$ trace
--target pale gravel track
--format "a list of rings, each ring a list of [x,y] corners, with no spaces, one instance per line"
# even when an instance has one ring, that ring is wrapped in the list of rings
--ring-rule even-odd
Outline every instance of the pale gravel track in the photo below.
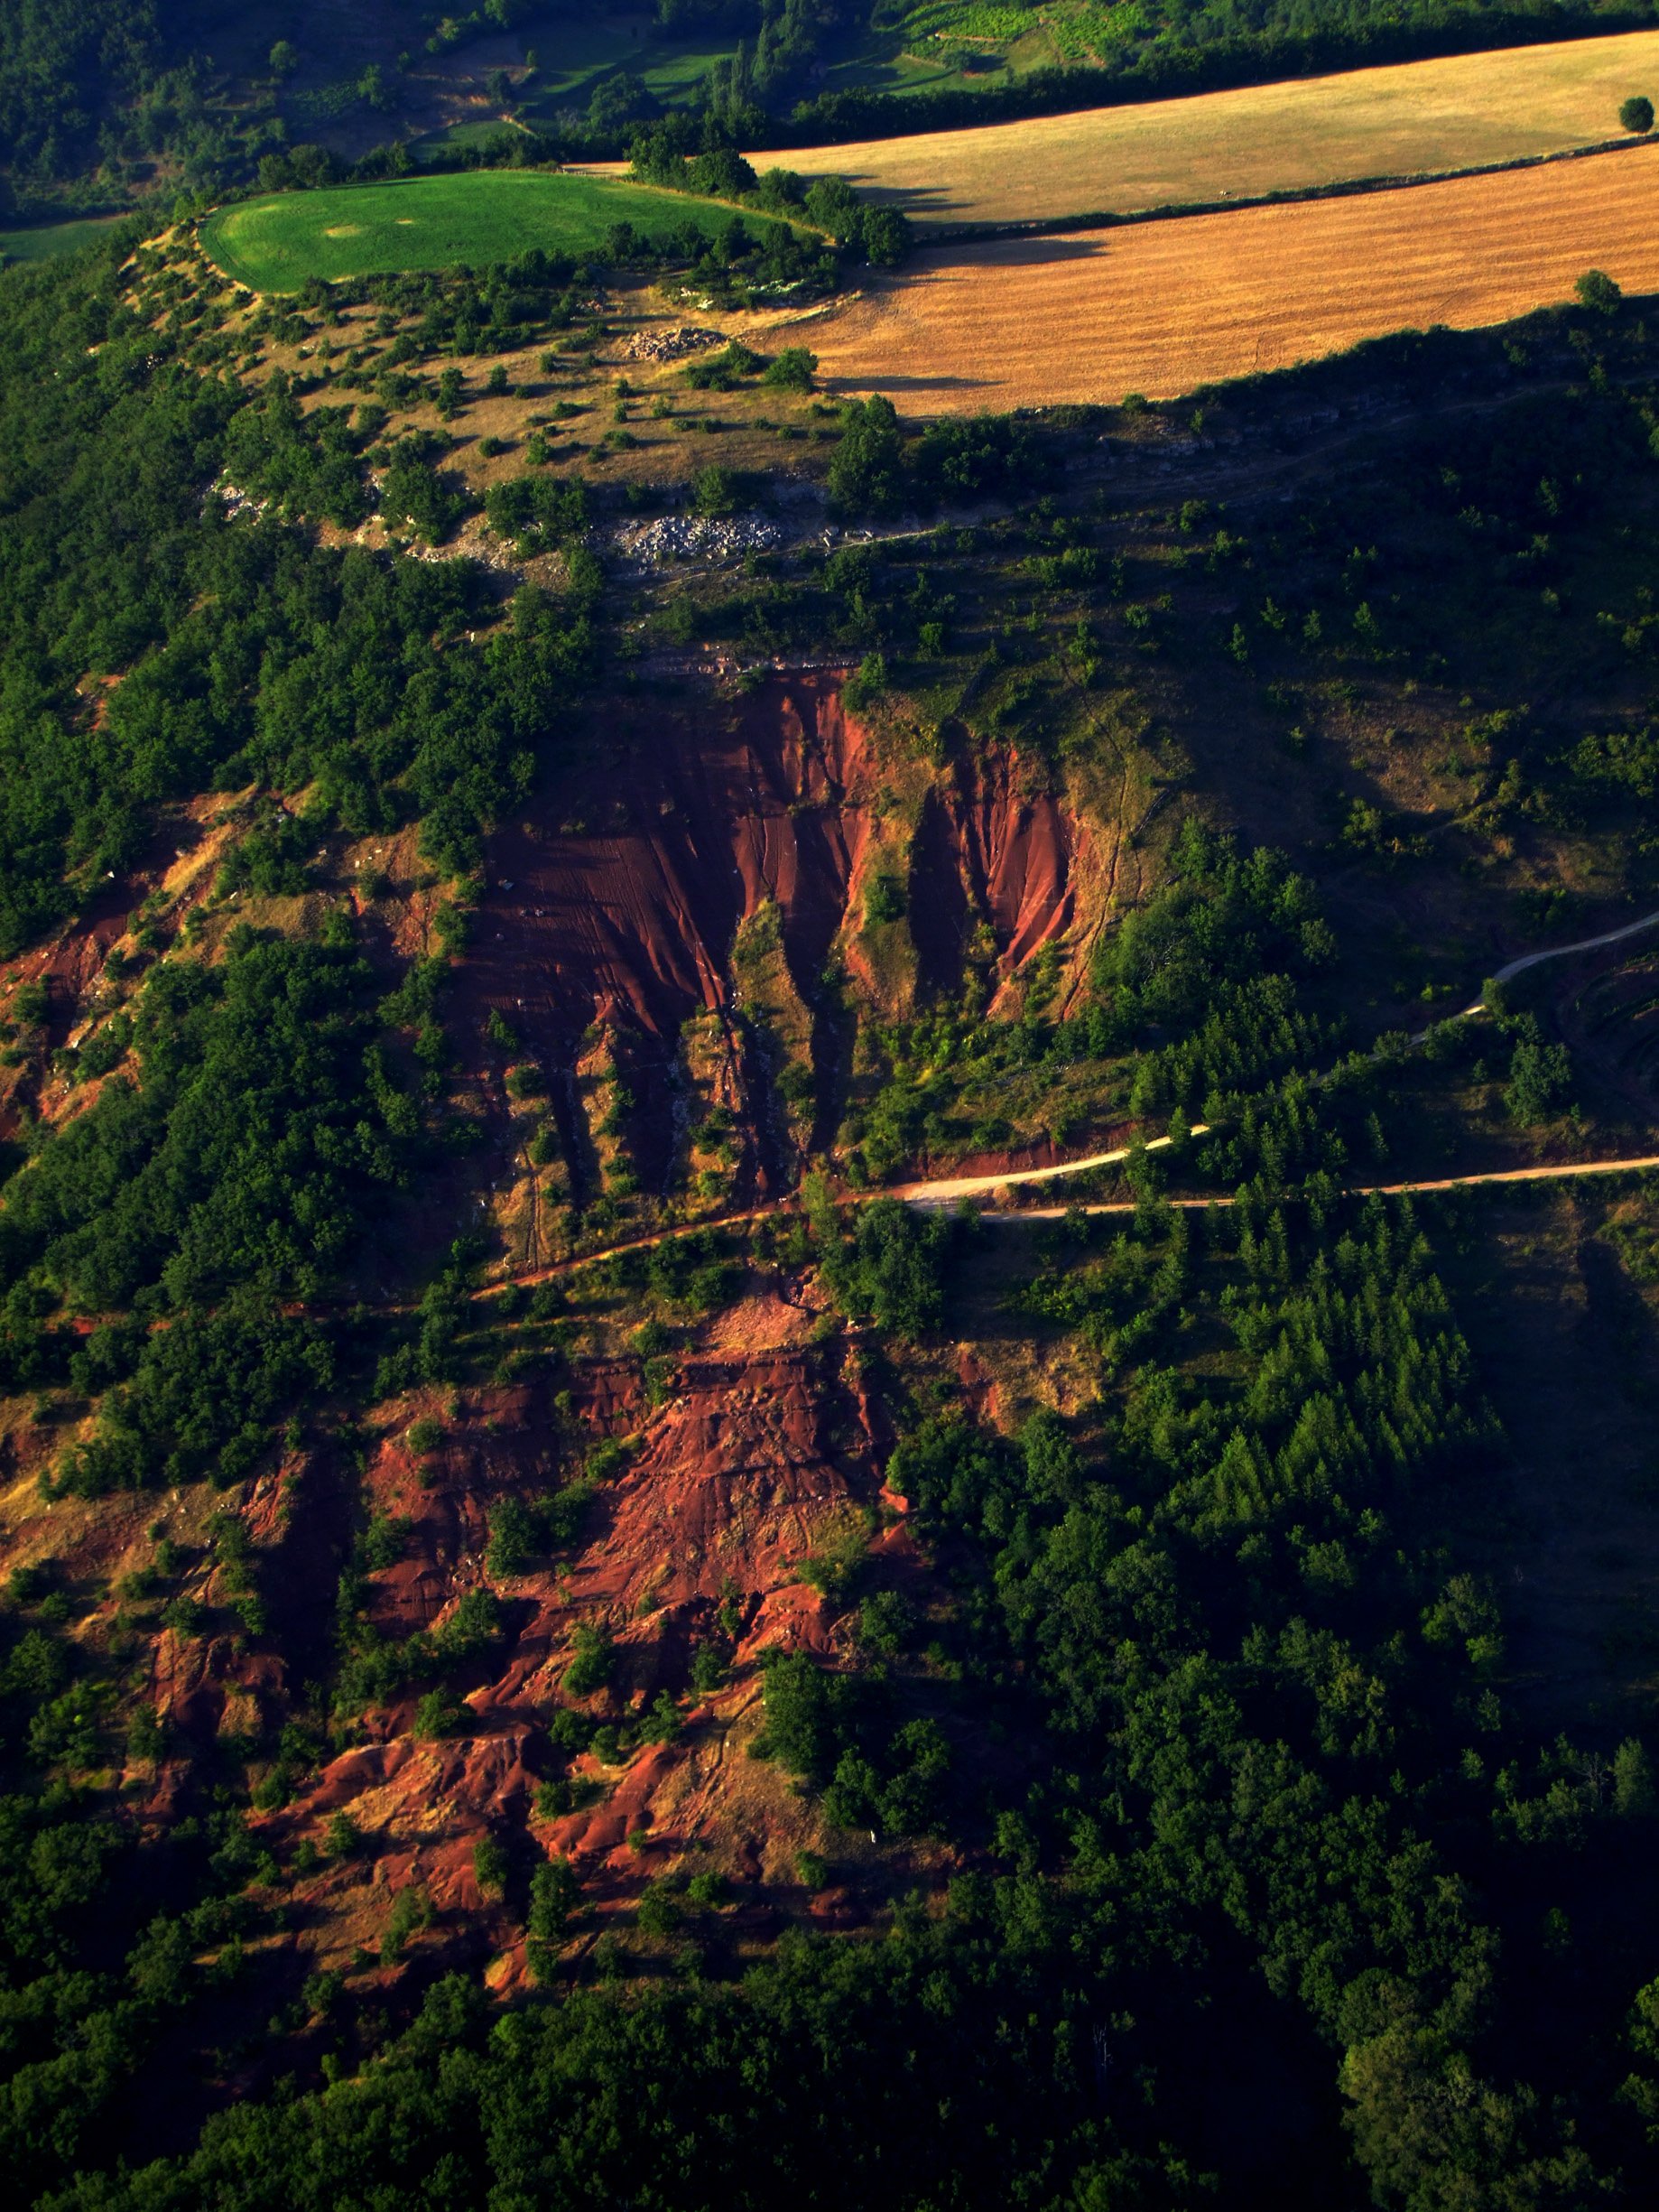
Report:
[[[1659,1170],[1659,1155],[1614,1160],[1548,1164],[1524,1168],[1481,1172],[1435,1179],[1352,1186],[1349,1195],[1406,1195],[1450,1191],[1473,1186],[1550,1181]],[[1139,1201],[1091,1202],[1070,1207],[1055,1206],[998,1210],[981,1213],[978,1218],[985,1222],[1006,1223],[1061,1220],[1079,1211],[1086,1215],[1134,1213]],[[1182,1210],[1203,1210],[1211,1206],[1228,1207],[1237,1202],[1232,1195],[1177,1196],[1166,1202]]]
[[[922,1211],[956,1204],[1002,1191],[1058,1181],[1126,1162],[1139,1148],[1150,1153],[1168,1148],[1174,1140],[1166,1135],[1050,1166],[994,1174],[936,1178],[848,1194],[854,1204],[887,1197]],[[786,1198],[735,1213],[674,1226],[594,1252],[515,1274],[474,1294],[487,1299],[507,1287],[533,1286],[632,1252],[644,1251],[704,1231],[754,1226],[787,1210],[794,1201]],[[1355,1186],[1354,1195],[1396,1195],[1474,1186],[1659,1170],[1659,1155],[1610,1161],[1562,1163],[1413,1182]],[[1496,970],[1489,980],[1499,984],[1542,963],[1621,943],[1659,924],[1659,910],[1621,926],[1573,943],[1518,955]],[[1057,1220],[1075,1208],[1053,1206],[989,1209],[979,1217],[987,1222]],[[1080,1210],[1089,1215],[1133,1213],[1137,1201],[1085,1203]],[[1233,1204],[1230,1196],[1172,1198],[1170,1204],[1190,1210]],[[1458,1011],[1450,1019],[1478,1018],[1488,1011],[1482,998]],[[1193,1124],[1191,1137],[1208,1134],[1209,1124]]]

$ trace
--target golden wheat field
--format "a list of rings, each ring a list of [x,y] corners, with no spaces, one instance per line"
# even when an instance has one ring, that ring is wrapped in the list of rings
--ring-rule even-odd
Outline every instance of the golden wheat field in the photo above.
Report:
[[[899,205],[921,226],[1039,221],[1254,197],[1375,177],[1434,174],[1546,155],[1618,137],[1617,107],[1632,92],[1659,99],[1659,30],[1440,59],[1187,98],[876,142],[752,153],[756,168],[783,165],[806,175],[843,174],[858,188]]]
[[[1366,194],[1039,237],[930,249],[844,307],[784,326],[818,354],[825,386],[846,393],[885,392],[908,413],[927,414],[1180,395],[1200,384],[1291,366],[1405,327],[1489,325],[1570,297],[1579,274],[1599,266],[1632,293],[1659,291],[1659,142],[1571,163]]]

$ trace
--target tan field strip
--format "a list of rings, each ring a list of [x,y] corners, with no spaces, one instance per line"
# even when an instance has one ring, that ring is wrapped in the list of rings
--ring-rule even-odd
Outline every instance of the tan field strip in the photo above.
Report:
[[[751,154],[755,167],[785,166],[810,177],[831,172],[902,207],[920,225],[1033,222],[1256,197],[1376,177],[1433,175],[1557,153],[1619,137],[1617,109],[1630,93],[1646,93],[1659,104],[1659,30],[1440,59],[1175,99],[882,141]]]
[[[843,309],[799,321],[799,336],[817,352],[825,386],[847,393],[885,392],[909,414],[959,414],[1069,403],[1115,403],[1130,392],[1167,398],[1208,383],[1294,365],[1406,327],[1479,328],[1570,297],[1577,276],[1595,265],[1632,293],[1659,292],[1659,141],[1632,150],[1554,165],[1367,194],[1072,233],[931,249]]]

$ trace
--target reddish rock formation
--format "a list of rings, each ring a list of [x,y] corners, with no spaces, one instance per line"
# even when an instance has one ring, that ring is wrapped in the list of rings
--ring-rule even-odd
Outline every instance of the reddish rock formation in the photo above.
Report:
[[[672,1079],[681,1024],[705,1011],[725,1023],[729,1092],[752,1136],[770,1120],[746,1055],[730,957],[740,925],[774,901],[792,986],[808,1010],[821,1003],[821,975],[837,948],[864,974],[858,934],[867,869],[880,866],[876,826],[884,771],[869,733],[845,711],[836,676],[782,677],[734,703],[711,702],[691,728],[675,717],[649,722],[639,709],[615,731],[616,764],[573,790],[564,827],[517,824],[501,832],[492,850],[493,881],[466,965],[476,1002],[498,1010],[551,1070],[574,1071],[584,1036],[599,1035],[635,1097],[635,1148],[655,1180],[674,1156]],[[1002,977],[1070,926],[1080,832],[1039,766],[996,746],[976,757],[964,736],[955,762],[925,794],[908,855],[912,925],[922,987],[955,990],[976,933],[987,928]],[[763,1141],[757,1179],[770,1180]]]

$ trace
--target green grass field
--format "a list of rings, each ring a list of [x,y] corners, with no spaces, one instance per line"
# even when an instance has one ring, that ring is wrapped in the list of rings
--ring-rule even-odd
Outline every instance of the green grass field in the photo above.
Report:
[[[671,106],[690,97],[717,60],[729,59],[738,42],[735,34],[711,33],[682,39],[670,38],[653,29],[644,37],[639,27],[605,19],[583,23],[567,18],[561,21],[555,40],[535,40],[542,64],[523,112],[533,123],[539,113],[585,103],[600,79],[620,67],[639,79],[657,98]]]
[[[201,225],[202,246],[224,274],[259,293],[288,293],[313,276],[331,280],[381,273],[491,264],[533,247],[580,256],[600,254],[609,227],[626,219],[642,235],[661,241],[693,224],[710,236],[731,219],[733,209],[718,202],[594,176],[506,171],[477,172],[284,194],[230,205],[211,214]]]
[[[101,237],[112,225],[125,218],[118,216],[70,219],[60,223],[0,231],[0,258],[15,262],[36,261],[79,249]]]

